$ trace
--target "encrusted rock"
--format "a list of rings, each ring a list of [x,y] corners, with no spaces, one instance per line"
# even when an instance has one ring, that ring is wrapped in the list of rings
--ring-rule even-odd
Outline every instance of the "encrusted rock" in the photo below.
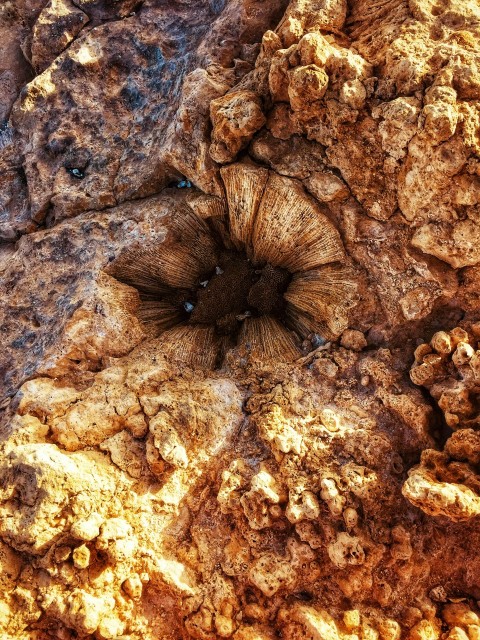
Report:
[[[447,440],[442,453],[428,449],[422,453],[420,464],[412,469],[402,491],[411,502],[432,516],[444,515],[454,521],[464,521],[480,514],[480,478],[478,473],[479,451],[480,442],[476,430],[479,419],[476,400],[480,379],[480,350],[475,349],[476,343],[465,329],[457,327],[448,332],[440,330],[434,334],[429,344],[425,343],[419,346],[415,352],[415,362],[410,374],[413,381],[428,388],[431,394],[444,414],[446,423],[455,431]]]
[[[214,160],[220,163],[226,163],[234,159],[240,149],[247,145],[254,133],[260,129],[266,122],[258,96],[253,91],[241,91],[228,94],[211,102],[210,107],[211,118],[213,126],[212,138],[213,142],[210,148],[210,154]]]
[[[175,3],[152,0],[5,0],[0,8],[0,540],[0,638],[7,640],[214,640],[300,640],[480,640],[480,477],[480,272],[479,7],[475,0],[279,0],[184,0]]]

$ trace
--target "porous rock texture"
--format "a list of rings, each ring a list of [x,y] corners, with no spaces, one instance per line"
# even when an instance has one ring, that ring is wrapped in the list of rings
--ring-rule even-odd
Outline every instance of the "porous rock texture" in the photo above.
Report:
[[[0,8],[0,638],[7,640],[161,640],[230,638],[237,640],[480,640],[480,6],[474,0],[7,0]]]

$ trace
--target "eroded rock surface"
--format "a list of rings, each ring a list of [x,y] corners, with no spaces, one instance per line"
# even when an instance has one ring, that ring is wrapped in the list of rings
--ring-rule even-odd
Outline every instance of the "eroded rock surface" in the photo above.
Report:
[[[480,350],[476,349],[480,332],[480,327],[476,324],[470,327],[470,334],[459,326],[448,332],[442,331],[435,333],[430,342],[420,345],[415,352],[415,363],[410,374],[413,381],[427,388],[443,413],[447,425],[455,431],[446,441],[442,452],[428,449],[422,452],[420,465],[412,469],[403,490],[405,497],[431,515],[443,515],[454,521],[463,521],[477,516],[480,512],[479,479],[478,475],[479,453],[478,431],[479,411],[478,403]]]
[[[350,0],[181,0],[23,0],[3,3],[0,12],[0,336],[0,636],[8,640],[162,640],[231,638],[235,640],[478,640],[480,636],[480,226],[480,10],[475,0]]]

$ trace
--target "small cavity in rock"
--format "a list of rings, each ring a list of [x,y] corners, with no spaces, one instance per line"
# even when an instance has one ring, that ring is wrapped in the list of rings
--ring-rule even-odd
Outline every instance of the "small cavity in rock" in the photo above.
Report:
[[[234,333],[244,317],[257,316],[266,314],[281,317],[284,305],[283,296],[291,277],[288,271],[268,264],[260,268],[255,266],[245,255],[235,252],[223,252],[220,257],[214,273],[209,278],[207,284],[203,280],[196,294],[196,302],[195,307],[190,316],[190,322],[201,324],[215,324],[220,333]]]

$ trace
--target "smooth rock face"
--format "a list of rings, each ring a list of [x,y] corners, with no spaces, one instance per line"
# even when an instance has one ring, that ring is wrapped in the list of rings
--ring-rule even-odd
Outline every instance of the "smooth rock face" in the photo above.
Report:
[[[0,8],[0,511],[0,636],[6,640],[162,640],[231,638],[235,640],[480,640],[480,604],[480,11],[477,1],[257,0],[5,0]]]

